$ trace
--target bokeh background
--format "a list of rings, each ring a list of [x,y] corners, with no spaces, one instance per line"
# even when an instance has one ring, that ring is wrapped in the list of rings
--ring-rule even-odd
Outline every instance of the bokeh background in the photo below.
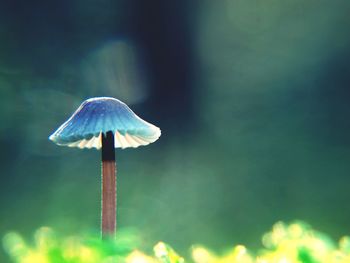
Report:
[[[251,248],[260,246],[260,236],[277,221],[303,220],[336,239],[345,234],[350,234],[350,176],[350,104],[350,1],[302,0],[149,1],[99,0],[71,1],[35,1],[1,1],[0,9],[0,236],[13,229],[30,238],[39,226],[50,226],[63,235],[67,235],[98,231],[100,216],[100,151],[57,147],[47,138],[87,98],[95,96],[113,96],[126,102],[138,115],[162,128],[162,137],[154,144],[136,149],[117,150],[118,174],[118,223],[120,228],[137,228],[142,239],[142,249],[149,250],[159,240],[166,241],[185,256],[191,245],[200,243],[219,251],[240,242]],[[0,262],[7,262],[6,256],[0,251]]]

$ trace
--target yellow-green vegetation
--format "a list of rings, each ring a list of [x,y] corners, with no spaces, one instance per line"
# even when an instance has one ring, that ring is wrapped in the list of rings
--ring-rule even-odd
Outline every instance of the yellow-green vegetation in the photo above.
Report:
[[[51,229],[44,227],[36,231],[33,244],[29,245],[18,233],[8,233],[3,240],[4,247],[14,262],[19,263],[112,263],[182,263],[186,261],[180,256],[167,244],[160,242],[154,246],[154,254],[149,256],[137,249],[138,243],[136,235],[126,231],[119,233],[117,240],[106,240],[102,241],[98,238],[78,237],[70,237],[63,239],[58,238]],[[242,245],[237,245],[223,254],[219,255],[202,246],[193,246],[191,251],[192,257],[186,262],[205,263],[350,263],[350,237],[343,237],[338,244],[324,234],[314,230],[306,224],[299,222],[288,224],[279,221],[273,227],[271,231],[263,235],[262,240],[263,247],[258,251],[254,253]]]

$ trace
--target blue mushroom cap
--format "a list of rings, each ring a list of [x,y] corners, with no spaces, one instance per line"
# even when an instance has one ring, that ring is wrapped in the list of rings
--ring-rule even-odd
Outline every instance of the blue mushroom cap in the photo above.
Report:
[[[49,138],[51,140],[57,144],[71,147],[88,148],[95,148],[100,149],[102,145],[101,136],[110,131],[114,133],[115,148],[137,147],[141,145],[146,145],[155,141],[160,137],[161,133],[159,128],[143,120],[139,117],[124,103],[114,98],[108,97],[99,97],[89,99],[83,102],[70,118],[57,129]]]

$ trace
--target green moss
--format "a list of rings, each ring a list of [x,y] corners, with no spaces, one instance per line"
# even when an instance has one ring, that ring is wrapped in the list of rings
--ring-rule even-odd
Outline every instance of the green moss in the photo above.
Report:
[[[139,242],[136,234],[126,231],[120,231],[116,240],[102,240],[98,237],[87,236],[83,237],[76,236],[60,238],[49,228],[43,227],[36,231],[33,244],[29,244],[18,234],[12,232],[7,234],[3,239],[4,247],[14,263],[110,263],[114,262],[139,263],[182,263],[186,261],[180,256],[167,244],[160,242],[154,247],[154,255],[147,255],[137,249]],[[218,255],[203,246],[192,246],[192,260],[196,263],[316,263],[350,263],[350,237],[343,237],[338,244],[327,236],[313,229],[307,224],[300,222],[289,224],[279,222],[274,225],[272,230],[262,236],[262,249],[255,253],[249,250],[242,245],[237,245],[222,255]]]

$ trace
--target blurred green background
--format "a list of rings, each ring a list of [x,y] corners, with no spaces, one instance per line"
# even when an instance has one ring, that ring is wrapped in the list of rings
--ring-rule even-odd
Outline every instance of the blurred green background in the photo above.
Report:
[[[350,105],[350,1],[301,0],[151,1],[92,0],[78,1],[35,1],[3,1],[0,5],[0,141],[1,145],[0,236],[11,230],[16,230],[29,238],[38,227],[46,225],[65,235],[99,231],[100,217],[100,151],[57,147],[47,138],[87,98],[95,96],[112,96],[125,101],[138,115],[162,129],[162,138],[151,146],[116,151],[118,170],[118,224],[120,228],[131,227],[139,229],[144,249],[150,249],[159,239],[167,242],[185,256],[191,244],[200,243],[219,250],[238,243],[254,248],[260,245],[259,237],[277,220],[302,219],[336,239],[350,232],[349,186],[350,154]],[[8,261],[1,251],[0,262]]]

